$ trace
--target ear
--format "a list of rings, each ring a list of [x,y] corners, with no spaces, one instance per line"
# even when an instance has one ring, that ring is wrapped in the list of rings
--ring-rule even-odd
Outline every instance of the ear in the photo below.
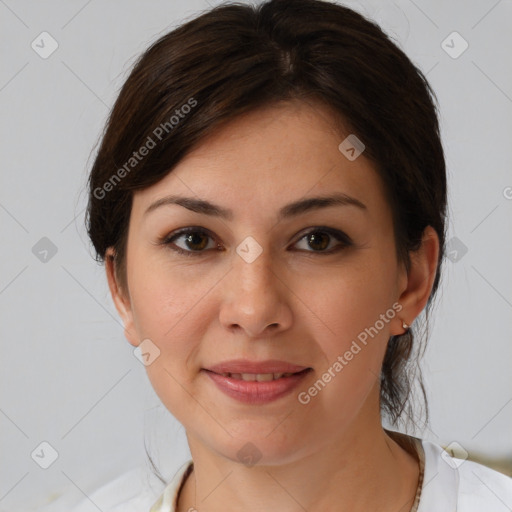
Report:
[[[124,330],[125,336],[129,343],[135,347],[136,347],[140,344],[135,327],[134,322],[132,309],[128,291],[122,289],[116,277],[114,256],[115,252],[113,247],[109,247],[106,252],[105,259],[105,268],[109,287],[112,298],[116,308],[124,324]]]
[[[398,302],[402,305],[402,309],[399,314],[399,323],[396,327],[397,332],[391,334],[404,334],[404,329],[401,324],[403,320],[406,324],[411,325],[415,318],[419,315],[426,305],[432,289],[436,274],[439,251],[439,239],[437,233],[431,226],[427,226],[423,232],[421,245],[419,249],[410,253],[411,265],[408,272],[403,267],[403,276],[401,280],[400,296]]]

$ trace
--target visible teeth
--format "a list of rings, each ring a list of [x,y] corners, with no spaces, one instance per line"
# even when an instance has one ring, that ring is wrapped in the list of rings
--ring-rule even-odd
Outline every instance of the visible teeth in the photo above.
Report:
[[[225,377],[229,377],[237,380],[252,381],[256,381],[261,382],[274,380],[278,379],[282,377],[288,377],[294,373],[269,373],[261,374],[239,373],[223,373],[222,375]]]
[[[257,382],[270,381],[274,380],[274,374],[270,373],[268,374],[257,374],[256,377]]]

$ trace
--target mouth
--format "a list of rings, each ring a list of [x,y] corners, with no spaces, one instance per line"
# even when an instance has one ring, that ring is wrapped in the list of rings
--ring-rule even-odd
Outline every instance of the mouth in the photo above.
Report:
[[[290,395],[292,391],[301,384],[313,369],[309,367],[293,372],[270,372],[266,373],[232,372],[217,372],[207,369],[203,369],[203,371],[215,385],[219,390],[229,397],[245,404],[256,405],[260,405],[272,402]]]

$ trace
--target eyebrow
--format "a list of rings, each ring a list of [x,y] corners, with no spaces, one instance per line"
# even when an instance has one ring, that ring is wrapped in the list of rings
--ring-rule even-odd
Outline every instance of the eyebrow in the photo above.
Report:
[[[278,220],[294,217],[307,212],[333,206],[353,206],[367,212],[367,206],[357,199],[348,195],[340,193],[330,195],[310,197],[293,202],[281,208],[278,213]],[[151,204],[144,213],[144,216],[157,209],[165,205],[176,204],[184,207],[191,211],[201,214],[217,217],[228,220],[233,220],[233,211],[214,204],[208,201],[196,198],[173,195],[169,195],[161,198]]]

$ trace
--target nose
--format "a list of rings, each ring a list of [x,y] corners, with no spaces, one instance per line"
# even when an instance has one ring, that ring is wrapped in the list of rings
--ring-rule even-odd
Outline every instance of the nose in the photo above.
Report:
[[[233,332],[240,329],[247,337],[254,338],[274,335],[289,328],[292,322],[292,312],[288,303],[292,293],[290,288],[287,284],[283,268],[279,269],[277,263],[273,261],[269,250],[264,250],[253,262],[248,262],[237,254],[234,255],[232,268],[224,283],[222,302],[220,309],[220,322],[224,327]]]

